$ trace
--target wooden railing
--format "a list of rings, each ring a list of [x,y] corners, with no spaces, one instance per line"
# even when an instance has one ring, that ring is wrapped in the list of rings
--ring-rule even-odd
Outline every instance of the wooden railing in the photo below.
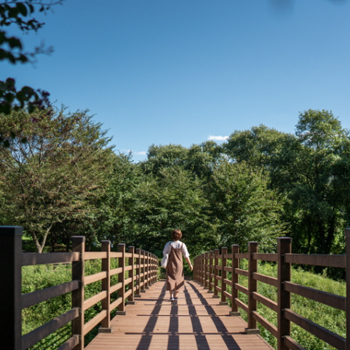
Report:
[[[350,229],[345,229],[346,241],[346,255],[308,255],[292,253],[292,239],[287,237],[277,238],[278,245],[277,253],[258,253],[258,242],[248,242],[248,253],[239,253],[239,245],[232,245],[231,253],[228,253],[226,247],[205,253],[198,256],[194,259],[194,280],[202,285],[213,293],[213,297],[221,298],[221,303],[226,304],[228,298],[231,302],[231,315],[236,316],[240,315],[238,307],[247,313],[247,333],[258,333],[257,322],[277,338],[278,350],[306,350],[291,337],[291,322],[297,325],[337,349],[350,350]],[[296,284],[291,282],[291,264],[311,265],[346,269],[346,297],[333,294]],[[291,310],[291,293],[313,300],[346,312],[346,338],[339,335],[296,313]],[[278,277],[276,278],[259,274],[258,265],[259,260],[277,263]],[[277,302],[270,299],[258,293],[257,288],[258,281],[277,287]],[[277,313],[277,327],[272,324],[258,313],[257,302],[261,303]],[[246,276],[248,280],[248,288],[241,285],[238,280],[239,275]],[[248,270],[240,269],[239,259],[248,259]],[[239,292],[246,294],[248,298],[248,304],[243,303],[239,298]],[[231,273],[232,279],[227,279],[227,272]],[[232,293],[227,293],[227,286],[231,287]],[[217,284],[221,281],[221,287]]]
[[[117,308],[117,314],[125,314],[125,303],[134,303],[134,296],[140,296],[140,292],[144,292],[149,286],[157,281],[158,257],[148,252],[130,247],[126,253],[125,244],[118,244],[118,252],[111,252],[111,241],[102,241],[102,252],[85,252],[85,236],[72,236],[73,251],[65,253],[22,253],[22,227],[0,227],[0,281],[2,285],[0,289],[0,336],[1,348],[15,350],[27,349],[67,324],[72,321],[72,335],[59,349],[63,350],[74,349],[84,349],[84,336],[100,323],[99,332],[113,332],[110,324],[111,312]],[[21,272],[22,266],[44,264],[56,264],[59,263],[72,263],[72,281],[22,295],[21,288]],[[72,293],[72,304],[70,310],[47,323],[23,336],[21,334],[22,323],[21,314],[23,309],[70,292]],[[102,264],[101,272],[88,276],[84,275],[84,261],[101,258]],[[84,286],[102,280],[102,287],[101,292],[84,301]],[[85,324],[84,320],[84,312],[101,301],[103,310]],[[111,269],[111,259],[118,259],[118,268]],[[111,278],[114,274],[118,276],[118,283],[111,285]],[[118,291],[118,298],[111,303],[111,294]]]

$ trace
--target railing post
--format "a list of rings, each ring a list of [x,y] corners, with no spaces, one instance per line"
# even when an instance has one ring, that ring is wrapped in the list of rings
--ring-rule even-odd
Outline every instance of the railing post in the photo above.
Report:
[[[208,257],[209,253],[207,252],[205,253],[204,254],[204,289],[208,289],[208,277],[209,279],[208,275],[209,273],[208,271],[209,261]]]
[[[202,275],[203,277],[203,270],[202,272],[203,267],[203,263],[202,254],[198,256],[198,260],[196,261],[198,261],[197,276],[198,280],[197,280],[199,284],[203,285],[203,280]]]
[[[254,253],[257,253],[258,249],[258,242],[249,242],[248,245],[249,256],[248,277],[248,292],[249,290],[248,299],[248,326],[245,331],[249,334],[259,334],[260,332],[256,325],[256,321],[253,317],[253,313],[257,311],[257,301],[253,297],[253,292],[257,292],[257,281],[253,277],[253,273],[257,273],[257,260],[253,256]]]
[[[146,277],[145,281],[146,281],[145,285],[145,289],[149,289],[149,253],[147,250],[145,253],[145,275],[146,273],[145,277]]]
[[[226,279],[227,273],[225,269],[225,268],[227,265],[227,260],[226,256],[227,252],[227,248],[226,247],[222,247],[221,250],[222,259],[221,260],[221,300],[220,304],[223,305],[227,305],[226,296],[224,292],[226,292],[226,285],[224,281]]]
[[[150,272],[151,270],[150,279],[150,285],[153,285],[154,281],[154,258],[153,254],[150,254]]]
[[[218,272],[219,270],[217,269],[218,261],[219,249],[215,249],[214,252],[214,260],[213,258],[214,266],[214,270],[213,268],[214,276],[214,281],[213,291],[214,293],[213,298],[219,298],[217,287],[218,285],[218,278],[217,280]]]
[[[22,241],[23,227],[19,226],[0,226],[0,281],[4,284],[0,289],[1,310],[0,333],[0,338],[6,349],[22,350],[22,306],[21,299],[22,295],[21,286],[22,254]]]
[[[101,243],[102,245],[101,250],[106,252],[107,257],[102,259],[102,271],[106,271],[107,277],[102,280],[102,291],[106,291],[107,294],[105,299],[103,299],[101,303],[102,305],[102,310],[107,310],[107,315],[105,319],[101,321],[101,326],[99,329],[99,333],[112,333],[113,329],[111,327],[111,322],[110,324],[111,316],[110,318],[111,313],[110,308],[110,269],[111,271],[110,262],[110,256],[111,242],[108,240],[102,240]]]
[[[155,254],[154,256],[154,283],[156,283],[158,279],[158,267],[159,265],[158,258]]]
[[[156,279],[156,275],[157,267],[156,262],[157,264],[157,258],[154,254],[153,256],[153,260],[152,261],[153,265],[152,266],[153,270],[153,274],[152,277],[153,275],[152,281],[152,285],[154,282],[155,284],[157,280]]]
[[[146,277],[145,272],[146,274],[145,267],[145,251],[143,250],[141,250],[141,255],[142,255],[141,259],[142,271],[142,280],[141,293],[145,293],[146,292],[145,289],[145,275]]]
[[[239,260],[236,256],[239,252],[239,245],[235,244],[231,246],[232,250],[232,259],[231,257],[232,263],[232,301],[231,310],[230,314],[233,316],[240,316],[240,312],[238,311],[238,307],[235,301],[238,297],[238,291],[236,287],[236,284],[238,284],[238,273],[236,273],[236,269],[239,268]]]
[[[201,283],[202,282],[201,279],[201,255],[197,257],[196,262],[197,265],[196,269],[197,283]]]
[[[205,286],[205,277],[206,279],[205,272],[205,253],[204,253],[202,254],[201,255],[201,283],[204,288]]]
[[[83,350],[85,346],[84,345],[84,330],[83,332],[84,324],[84,268],[85,240],[85,236],[71,236],[72,244],[72,252],[80,252],[80,257],[79,261],[72,262],[72,280],[79,280],[79,289],[72,291],[72,308],[79,308],[79,317],[78,317],[72,321],[72,335],[78,335],[80,339],[79,344],[74,347],[74,350]]]
[[[212,282],[213,282],[212,278],[213,268],[213,256],[214,252],[212,249],[209,253],[208,270],[209,274],[208,275],[208,289],[209,287],[208,293],[213,293],[213,286]]]
[[[350,350],[350,228],[346,228],[345,230],[346,246],[346,329],[346,350]]]
[[[141,250],[140,248],[136,248],[136,263],[137,267],[136,272],[137,277],[136,284],[135,297],[141,297],[140,293],[141,275],[141,257],[140,259]]]
[[[291,281],[291,264],[285,262],[285,253],[292,253],[292,239],[288,237],[277,238],[278,250],[278,311],[277,315],[278,331],[278,335],[277,339],[278,345],[278,350],[289,350],[284,344],[284,337],[290,335],[290,321],[284,318],[284,310],[291,308],[291,301],[290,292],[284,290],[284,281]]]
[[[118,251],[122,253],[122,257],[118,259],[118,265],[119,269],[120,267],[122,268],[122,272],[118,274],[118,280],[119,284],[120,282],[122,283],[122,287],[119,291],[120,297],[122,298],[122,302],[118,307],[118,311],[115,313],[118,315],[126,315],[125,306],[125,244],[121,243],[119,244],[118,245]]]
[[[148,286],[150,287],[153,283],[152,279],[153,277],[153,262],[152,253],[149,253],[149,257],[148,255],[149,261],[149,269],[148,267],[149,273],[149,281]]]
[[[147,261],[147,256],[148,252],[146,251],[144,251],[144,289],[148,289],[147,278],[148,278]]]
[[[129,278],[130,276],[132,280],[129,284],[129,289],[133,290],[132,291],[132,292],[128,299],[128,304],[135,304],[134,298],[135,286],[135,277],[134,268],[135,270],[134,256],[135,250],[133,246],[130,246],[128,249],[130,254],[132,254],[132,256],[133,257],[129,258],[129,265],[133,266],[132,267],[132,268],[129,272]]]
[[[197,268],[197,257],[195,257],[193,261],[193,271],[194,281],[197,282],[197,274],[196,276]]]

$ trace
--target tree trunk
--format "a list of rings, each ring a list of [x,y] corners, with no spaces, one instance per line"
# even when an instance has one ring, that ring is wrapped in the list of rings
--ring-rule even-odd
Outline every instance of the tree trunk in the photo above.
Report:
[[[34,232],[30,232],[31,235],[35,244],[36,248],[38,253],[42,253],[43,248],[40,244],[37,236]]]

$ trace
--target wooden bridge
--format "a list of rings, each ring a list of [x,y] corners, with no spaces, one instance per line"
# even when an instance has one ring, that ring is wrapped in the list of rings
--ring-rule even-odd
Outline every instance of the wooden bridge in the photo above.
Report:
[[[235,350],[268,350],[273,349],[257,334],[246,334],[245,329],[247,325],[239,316],[230,316],[230,308],[226,305],[220,305],[219,300],[214,298],[208,291],[194,281],[186,280],[184,292],[179,294],[179,299],[173,303],[169,299],[169,294],[165,289],[165,281],[160,281],[151,286],[141,298],[135,298],[136,304],[127,306],[126,316],[117,316],[110,322],[113,332],[109,334],[101,333],[85,348],[89,350],[171,350],[222,350],[226,349]]]
[[[112,252],[110,241],[102,241],[102,252],[85,252],[85,236],[72,236],[73,252],[39,254],[22,252],[22,227],[0,227],[0,280],[3,284],[0,290],[1,309],[0,318],[0,333],[1,349],[24,350],[30,348],[51,334],[71,323],[71,338],[62,341],[59,350],[81,350],[85,348],[84,337],[92,331],[98,329],[98,334],[86,348],[90,350],[106,350],[110,349],[141,350],[231,349],[235,350],[272,349],[260,336],[257,323],[277,338],[278,350],[306,350],[291,337],[291,323],[295,324],[339,350],[350,350],[350,229],[345,229],[347,255],[314,255],[292,254],[291,238],[278,238],[278,253],[258,253],[258,242],[249,242],[248,253],[240,253],[238,245],[233,245],[230,252],[224,247],[202,254],[194,259],[194,280],[186,281],[184,291],[176,302],[170,302],[164,288],[164,282],[158,281],[158,257],[148,252],[130,246],[127,252],[124,244],[118,244],[118,252]],[[346,269],[347,293],[345,297],[302,286],[291,282],[291,267],[293,263]],[[332,332],[292,311],[291,297],[293,293],[346,312],[346,338]],[[21,276],[22,266],[60,263],[71,264],[72,280],[59,285],[22,295]],[[31,306],[71,292],[72,304],[70,310],[26,334],[22,335],[22,310]],[[274,262],[278,268],[277,278],[262,275],[258,271],[258,260]],[[257,281],[277,287],[278,300],[274,301],[258,293]],[[257,301],[276,312],[278,321],[276,325],[271,324],[258,313]],[[84,266],[86,260],[101,260],[101,271],[87,276]],[[101,280],[101,291],[87,299],[84,294],[85,286]],[[100,302],[103,308],[93,317],[85,320],[85,311]],[[248,289],[237,282],[239,274],[248,278]],[[241,269],[239,263],[240,259],[248,260],[248,270]],[[247,295],[248,301],[247,305],[239,299],[239,292]],[[246,313],[248,322],[240,318],[240,310]],[[113,319],[112,312],[116,315]]]

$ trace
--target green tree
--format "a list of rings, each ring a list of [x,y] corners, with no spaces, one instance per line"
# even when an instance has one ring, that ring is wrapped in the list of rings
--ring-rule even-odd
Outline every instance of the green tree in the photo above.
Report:
[[[212,223],[216,228],[216,246],[229,246],[232,244],[240,244],[244,250],[248,241],[259,241],[259,248],[263,251],[271,251],[275,246],[276,242],[275,238],[286,234],[286,226],[281,219],[281,213],[283,209],[283,199],[274,190],[268,189],[268,177],[262,173],[262,169],[249,167],[245,162],[237,163],[222,162],[215,170],[213,175],[208,184],[208,188],[207,195],[210,199]]]
[[[164,146],[160,145],[159,146],[151,145],[147,153],[147,160],[142,163],[142,167],[143,171],[147,174],[151,173],[155,175],[159,174],[161,170],[168,167],[177,166],[184,166],[188,151],[188,149],[180,145],[169,144]]]
[[[174,167],[162,169],[158,176],[150,175],[144,176],[139,184],[136,188],[134,194],[137,201],[132,210],[131,219],[134,224],[134,241],[137,246],[141,246],[158,254],[160,254],[166,242],[170,240],[170,235],[173,229],[177,228],[182,230],[184,235],[184,240],[191,248],[192,254],[200,252],[206,248],[209,244],[209,234],[208,219],[206,216],[206,208],[207,202],[203,195],[202,184],[198,179],[193,177],[191,173],[178,166],[172,166]]]
[[[342,245],[343,228],[345,224],[346,212],[346,204],[349,192],[345,189],[346,179],[346,161],[348,138],[347,132],[342,128],[339,120],[333,116],[332,112],[315,110],[309,110],[299,114],[299,121],[296,127],[296,137],[286,142],[274,159],[275,171],[272,175],[272,183],[290,199],[285,207],[286,219],[291,223],[294,240],[298,250],[309,253],[321,253],[340,252]]]
[[[2,126],[1,137],[9,142],[9,148],[0,148],[0,192],[4,193],[6,205],[1,208],[2,212],[9,224],[22,225],[35,242],[38,252],[42,252],[46,244],[47,238],[54,227],[59,227],[68,221],[80,221],[90,216],[94,209],[90,199],[98,197],[104,192],[107,180],[106,172],[110,171],[109,155],[112,151],[107,145],[109,140],[101,129],[101,124],[92,122],[92,117],[85,112],[78,112],[66,115],[62,109],[58,114],[46,111],[39,111],[29,114],[23,111],[14,112],[10,115],[0,115],[0,122]]]
[[[241,131],[236,131],[230,135],[229,139],[223,144],[223,148],[228,156],[234,161],[240,162],[244,161],[250,165],[265,168],[263,169],[271,170],[271,160],[274,155],[281,147],[285,139],[290,137],[291,135],[277,131],[276,129],[271,129],[263,125],[251,127],[251,130]]]
[[[109,175],[108,185],[104,194],[95,204],[99,214],[97,224],[95,231],[100,239],[109,239],[113,244],[117,244],[122,241],[128,245],[135,245],[135,239],[139,234],[136,229],[136,225],[132,217],[134,208],[138,205],[139,199],[136,193],[138,187],[143,178],[147,176],[142,173],[141,167],[133,163],[130,155],[121,154],[117,155],[113,153],[111,156],[112,171]]]
[[[52,47],[46,48],[42,45],[37,47],[31,52],[24,51],[24,47],[21,39],[10,35],[4,28],[9,28],[14,26],[24,33],[32,31],[38,31],[44,24],[33,17],[35,12],[44,12],[50,10],[54,6],[58,4],[62,4],[63,0],[47,0],[28,0],[24,1],[12,0],[5,1],[0,3],[0,60],[9,62],[13,64],[21,63],[21,64],[33,62],[35,58],[38,54],[46,54],[52,52]],[[0,81],[0,113],[10,114],[12,110],[17,110],[26,108],[29,112],[33,112],[36,108],[43,109],[50,107],[49,97],[49,93],[45,91],[27,86],[17,89],[14,78],[6,78]],[[9,146],[0,137],[0,145]]]
[[[206,141],[199,145],[192,145],[187,152],[185,161],[184,168],[191,171],[194,175],[204,180],[208,180],[211,175],[213,174],[213,170],[218,162],[223,159],[223,151],[221,147],[217,145],[214,141]]]

